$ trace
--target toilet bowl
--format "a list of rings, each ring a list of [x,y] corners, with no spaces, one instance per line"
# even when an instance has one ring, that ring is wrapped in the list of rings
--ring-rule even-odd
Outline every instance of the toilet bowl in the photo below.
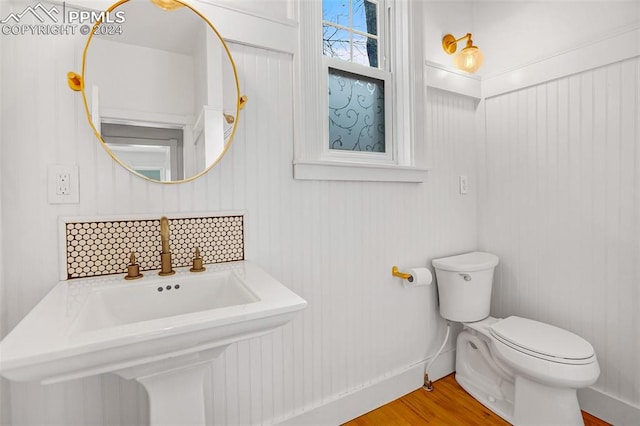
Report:
[[[471,395],[489,409],[514,425],[583,425],[582,418],[576,394],[576,389],[594,384],[600,372],[595,352],[589,342],[566,330],[544,323],[515,316],[500,319],[489,316],[490,296],[494,269],[499,259],[490,253],[475,252],[434,260],[439,293],[441,314],[445,319],[463,323],[463,329],[457,337],[456,367],[456,381]]]

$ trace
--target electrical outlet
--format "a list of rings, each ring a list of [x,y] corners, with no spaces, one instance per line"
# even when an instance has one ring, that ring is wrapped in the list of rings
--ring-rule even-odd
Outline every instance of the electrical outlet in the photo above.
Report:
[[[460,175],[459,178],[459,188],[460,194],[465,195],[468,193],[468,177],[465,175]]]
[[[56,195],[63,196],[70,195],[70,173],[60,173],[55,176],[56,184]]]
[[[78,169],[77,165],[48,165],[48,200],[49,204],[72,204],[79,203],[79,190]]]

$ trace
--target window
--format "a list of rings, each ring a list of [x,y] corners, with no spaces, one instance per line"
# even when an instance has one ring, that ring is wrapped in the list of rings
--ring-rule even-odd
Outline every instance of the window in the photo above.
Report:
[[[393,160],[393,144],[391,140],[391,109],[385,104],[385,100],[392,97],[391,76],[386,58],[385,37],[386,30],[378,24],[385,21],[386,10],[383,0],[322,0],[322,39],[324,68],[327,75],[328,133],[325,139],[326,146],[323,155],[326,159],[359,161],[390,164]]]
[[[323,43],[323,55],[371,67],[378,68],[379,50],[380,46],[379,39],[378,16],[379,8],[376,0],[322,0],[323,8],[323,33],[322,37]]]
[[[403,0],[323,0],[319,1],[300,1],[300,42],[298,60],[297,109],[295,143],[294,177],[300,179],[424,181],[427,169],[417,166],[424,157],[424,148],[416,145],[416,136],[422,141],[420,129],[416,127],[414,104],[423,98],[421,33],[417,34],[419,42],[414,44],[419,50],[417,55],[411,49],[411,28],[420,28],[420,13],[411,14],[421,9],[420,3]],[[412,67],[420,71],[413,75]],[[415,90],[415,82],[422,86]]]

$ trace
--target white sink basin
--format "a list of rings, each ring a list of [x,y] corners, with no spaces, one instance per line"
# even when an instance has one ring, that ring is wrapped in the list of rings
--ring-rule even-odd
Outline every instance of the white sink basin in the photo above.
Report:
[[[184,275],[167,278],[156,277],[143,283],[123,286],[121,281],[111,285],[95,286],[88,296],[74,322],[71,333],[73,339],[78,333],[170,317],[238,305],[253,303],[260,300],[234,272],[228,270],[213,273]]]
[[[176,275],[161,277],[149,270],[140,280],[125,281],[122,275],[59,282],[51,291],[0,344],[0,374],[11,380],[51,383],[110,372],[129,378],[137,378],[207,361],[217,356],[231,343],[263,334],[290,321],[297,312],[306,306],[306,302],[255,265],[243,261],[209,266],[205,272],[192,273],[186,268],[178,268]]]

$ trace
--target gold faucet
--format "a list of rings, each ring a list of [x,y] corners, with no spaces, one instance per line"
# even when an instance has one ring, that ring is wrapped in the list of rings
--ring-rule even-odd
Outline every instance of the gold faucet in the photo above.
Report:
[[[162,246],[161,259],[161,270],[158,274],[162,276],[175,274],[175,272],[172,268],[171,255],[169,242],[170,238],[169,223],[167,217],[162,216],[160,220],[160,230]]]

